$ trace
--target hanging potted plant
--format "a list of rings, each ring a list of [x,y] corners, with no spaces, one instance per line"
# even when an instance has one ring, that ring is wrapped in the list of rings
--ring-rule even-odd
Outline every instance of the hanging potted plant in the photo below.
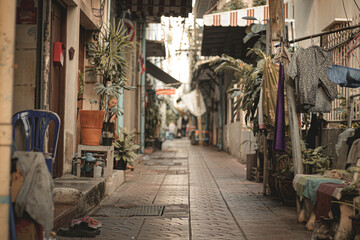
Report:
[[[107,134],[102,134],[106,137],[110,137],[110,144],[111,144],[114,132],[114,115],[123,114],[117,106],[109,105],[109,101],[116,99],[122,94],[121,90],[123,89],[130,90],[134,88],[126,86],[126,68],[127,62],[124,54],[134,47],[134,43],[130,40],[130,36],[126,34],[126,29],[120,20],[117,25],[114,20],[110,26],[105,25],[99,30],[99,35],[96,41],[92,42],[87,45],[87,54],[91,67],[88,71],[96,76],[101,80],[96,85],[95,89],[97,94],[100,96],[100,107],[99,116],[95,117],[96,113],[85,110],[80,111],[81,127],[84,128],[83,124],[87,124],[91,119],[97,120],[96,127],[101,130]],[[101,131],[97,130],[96,133],[96,139],[89,142],[83,137],[85,137],[82,133],[82,143],[90,145],[99,145],[101,138]]]

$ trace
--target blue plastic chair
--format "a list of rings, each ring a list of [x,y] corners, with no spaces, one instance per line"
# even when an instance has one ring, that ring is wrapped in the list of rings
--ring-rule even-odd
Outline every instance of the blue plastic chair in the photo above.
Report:
[[[57,147],[60,128],[60,118],[55,112],[43,110],[26,110],[17,113],[13,115],[12,119],[13,133],[13,141],[15,141],[15,126],[18,120],[22,121],[24,127],[26,140],[25,143],[25,151],[33,151],[40,152],[44,153],[45,158],[47,166],[51,175],[52,175],[52,171],[53,159],[55,159]],[[54,137],[53,142],[53,149],[51,153],[45,153],[44,150],[44,144],[45,134],[48,127],[51,121],[53,121],[55,125]]]

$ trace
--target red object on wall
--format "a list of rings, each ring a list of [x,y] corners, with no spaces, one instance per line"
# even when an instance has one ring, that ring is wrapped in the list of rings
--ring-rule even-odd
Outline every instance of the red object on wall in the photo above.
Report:
[[[55,65],[56,64],[62,66],[64,65],[65,51],[65,49],[63,43],[59,42],[55,42],[54,45],[53,60]]]

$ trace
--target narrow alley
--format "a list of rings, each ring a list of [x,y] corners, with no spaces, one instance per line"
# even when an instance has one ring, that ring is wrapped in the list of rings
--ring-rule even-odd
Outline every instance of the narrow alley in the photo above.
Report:
[[[94,218],[102,222],[101,233],[94,239],[143,239],[147,240],[164,239],[252,239],[311,239],[311,232],[305,230],[304,225],[297,223],[296,208],[287,207],[267,196],[262,195],[262,184],[246,181],[246,171],[245,166],[226,153],[218,152],[211,147],[191,146],[189,140],[182,139],[180,140],[166,141],[163,146],[163,150],[144,157],[142,162],[136,166],[135,171],[127,173],[125,183],[113,194],[105,198],[90,214]],[[143,206],[130,213],[125,210]],[[159,216],[143,216],[152,215],[156,212],[160,212]],[[57,239],[68,239],[59,235]]]

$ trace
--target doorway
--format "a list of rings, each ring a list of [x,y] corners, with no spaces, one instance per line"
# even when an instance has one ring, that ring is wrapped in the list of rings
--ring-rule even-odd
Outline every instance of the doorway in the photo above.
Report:
[[[56,112],[59,116],[61,120],[61,125],[56,156],[53,171],[53,176],[58,177],[62,176],[63,172],[63,165],[64,133],[64,106],[65,84],[65,59],[63,66],[54,63],[53,58],[54,48],[55,42],[60,42],[65,44],[66,40],[66,8],[62,6],[56,1],[52,1],[51,8],[51,45],[50,54],[51,58],[50,69],[49,96],[49,110]],[[53,128],[50,125],[49,139],[51,143],[54,136]],[[53,146],[49,145],[49,151],[51,151]],[[64,59],[66,56],[66,50],[65,53]]]

